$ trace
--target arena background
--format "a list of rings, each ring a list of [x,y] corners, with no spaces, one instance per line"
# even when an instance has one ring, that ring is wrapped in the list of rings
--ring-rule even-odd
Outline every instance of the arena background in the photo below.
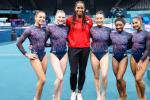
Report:
[[[29,26],[33,24],[34,20],[34,16],[35,10],[42,10],[46,12],[47,16],[47,24],[50,24],[54,22],[54,16],[57,9],[63,9],[66,13],[67,16],[73,14],[73,9],[74,3],[78,0],[0,0],[0,100],[33,100],[34,92],[35,91],[36,77],[29,62],[19,51],[16,46],[16,42],[24,30]],[[113,25],[114,20],[117,16],[121,16],[125,18],[127,22],[125,27],[126,31],[133,32],[131,21],[134,16],[141,16],[143,21],[143,28],[150,32],[150,0],[83,0],[86,5],[86,13],[94,19],[95,17],[95,12],[99,10],[103,10],[105,14],[106,18],[105,25],[111,28],[114,28],[114,23]],[[87,74],[84,88],[83,93],[84,100],[96,100],[96,94],[93,79],[93,74],[90,61],[89,59],[86,75]],[[108,76],[108,85],[106,97],[106,100],[118,100],[118,95],[115,83],[115,79],[114,75],[112,71],[112,55],[110,55],[110,64]],[[41,100],[52,100],[53,87],[53,83],[55,79],[55,75],[51,67],[50,63],[49,63],[47,72],[46,76],[47,80],[46,84],[44,87],[42,98]],[[128,64],[128,67],[124,77],[127,82],[127,96],[128,94],[127,100],[137,100],[137,97],[135,87],[134,79],[130,68],[130,64]],[[71,92],[69,82],[69,72],[70,74],[69,64],[68,64],[66,73],[65,75],[63,91],[61,99],[64,100],[69,100]],[[146,96],[147,100],[150,100],[150,66],[145,74],[144,79],[146,83]],[[25,48],[28,49],[29,41],[27,40],[24,44]],[[49,57],[49,48],[46,48],[47,54]],[[111,46],[110,49],[111,52]]]

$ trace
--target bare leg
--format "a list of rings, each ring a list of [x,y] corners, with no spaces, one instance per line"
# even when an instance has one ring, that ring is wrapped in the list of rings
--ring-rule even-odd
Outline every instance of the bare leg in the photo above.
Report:
[[[122,99],[125,100],[126,100],[126,94],[127,96],[126,91],[126,83],[123,79],[123,77],[125,73],[127,66],[128,62],[128,58],[126,57],[122,59],[119,64],[119,67],[117,75],[117,79],[120,84],[121,84],[121,89],[122,87],[121,91],[122,89]]]
[[[35,71],[38,78],[37,86],[36,90],[36,94],[35,95],[34,100],[40,100],[42,92],[43,86],[45,82],[46,78],[45,79],[45,74],[47,66],[47,59],[46,55],[43,59],[43,64],[46,66],[42,66],[42,64],[39,59],[31,60],[30,59],[31,64],[33,67],[33,68]]]
[[[134,76],[135,78],[136,74],[136,70],[137,64],[132,55],[130,61],[131,65],[131,69]],[[138,98],[141,98],[141,95],[139,86],[136,81],[136,89]]]
[[[50,53],[50,58],[51,64],[55,73],[57,78],[54,83],[54,94],[53,99],[56,100],[60,100],[59,93],[58,94],[60,85],[62,82],[63,78],[63,74],[61,68],[60,62],[58,58],[56,57],[57,56],[52,53]]]
[[[63,58],[62,58],[60,62],[61,66],[61,69],[64,76],[67,66],[68,58],[68,54],[66,53]],[[59,87],[59,91],[58,94],[60,98],[61,96],[63,83],[62,81]]]
[[[93,53],[91,53],[91,58],[90,56],[91,60],[92,67],[94,74],[94,81],[97,95],[97,99],[100,100],[101,96],[100,95],[100,82],[99,78],[100,70],[100,62],[99,61]]]
[[[145,98],[145,85],[143,80],[142,79],[146,70],[148,66],[149,60],[149,58],[148,58],[144,60],[142,65],[142,69],[138,70],[136,70],[136,74],[135,78],[136,76],[136,81],[139,87],[139,88],[141,95],[141,99],[144,100]]]
[[[105,100],[106,93],[107,83],[107,77],[109,65],[109,53],[108,53],[104,55],[100,62],[102,75],[102,87],[103,85],[102,92],[102,99],[100,100]]]
[[[117,75],[119,67],[119,65],[118,61],[114,58],[113,57],[112,63],[113,67],[113,71],[115,75],[116,79],[116,81],[117,81]],[[121,84],[119,82],[116,82],[116,84],[119,95],[121,98]]]

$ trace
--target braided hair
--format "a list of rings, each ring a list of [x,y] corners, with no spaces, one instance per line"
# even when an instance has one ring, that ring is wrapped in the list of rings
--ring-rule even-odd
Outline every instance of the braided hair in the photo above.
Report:
[[[84,24],[87,24],[86,20],[85,11],[86,10],[84,10],[82,18],[82,30],[84,26]],[[74,23],[76,19],[76,14],[75,9],[74,12],[72,22],[73,27],[74,27]],[[84,6],[85,8],[85,3],[82,1],[78,1],[75,3],[75,7],[74,8],[78,5],[76,4],[82,3]]]

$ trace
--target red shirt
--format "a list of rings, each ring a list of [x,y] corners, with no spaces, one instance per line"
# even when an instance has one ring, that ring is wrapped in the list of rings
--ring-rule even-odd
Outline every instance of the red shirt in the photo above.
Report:
[[[80,19],[76,19],[74,22],[74,26],[72,23],[72,19],[73,17],[71,16],[69,17],[68,17],[66,21],[66,25],[69,26],[70,30],[69,29],[68,39],[69,43],[68,41],[68,46],[72,48],[79,48],[90,47],[90,28],[92,27],[93,23],[91,18],[87,16],[86,17],[86,23],[88,24],[84,24],[82,27],[82,18]]]

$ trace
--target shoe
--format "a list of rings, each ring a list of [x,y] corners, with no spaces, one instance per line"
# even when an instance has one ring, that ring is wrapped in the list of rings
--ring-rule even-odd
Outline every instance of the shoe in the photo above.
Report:
[[[77,100],[83,100],[82,94],[80,93],[78,93],[77,96]]]
[[[76,100],[76,94],[77,93],[73,92],[72,91],[70,100]]]

